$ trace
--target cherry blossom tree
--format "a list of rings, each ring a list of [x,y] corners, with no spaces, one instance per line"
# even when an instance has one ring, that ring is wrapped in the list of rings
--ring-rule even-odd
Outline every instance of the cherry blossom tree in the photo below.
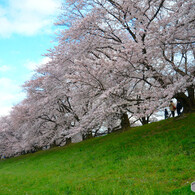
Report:
[[[127,63],[128,68],[134,66],[134,73],[140,72],[138,79],[142,79],[145,83],[161,89],[170,95],[165,94],[169,100],[172,96],[183,101],[184,111],[188,111],[194,108],[194,66],[193,68],[194,59],[193,55],[194,49],[194,1],[170,1],[160,0],[158,1],[68,1],[71,11],[65,14],[57,24],[64,25],[68,24],[70,28],[64,32],[62,37],[59,38],[61,42],[66,41],[77,41],[83,48],[83,52],[91,53],[96,57],[103,59],[108,58],[112,63],[115,59],[117,66],[120,62],[120,69],[122,63]],[[115,70],[113,64],[110,69]],[[121,69],[127,71],[123,66]],[[86,65],[86,60],[83,61]],[[97,53],[102,54],[98,56]],[[188,92],[187,96],[185,92]],[[167,92],[172,89],[172,91]]]

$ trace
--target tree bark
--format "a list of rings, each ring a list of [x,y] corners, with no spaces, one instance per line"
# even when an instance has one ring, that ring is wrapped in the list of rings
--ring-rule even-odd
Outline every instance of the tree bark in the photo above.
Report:
[[[70,144],[72,141],[71,137],[67,138],[66,139],[66,145]]]
[[[121,129],[126,129],[130,127],[130,124],[128,116],[126,113],[123,113],[121,119]]]
[[[195,110],[195,101],[194,88],[195,87],[191,86],[187,88],[187,91],[188,95],[184,94],[186,93],[180,92],[182,93],[178,93],[173,97],[177,99],[177,101],[180,101],[183,107],[183,113],[185,113],[194,112]]]
[[[143,125],[150,123],[149,122],[149,117],[148,116],[146,117],[142,117],[140,120],[140,121],[142,124]]]
[[[188,94],[189,99],[192,110],[193,111],[195,111],[195,91],[193,86],[191,86],[187,88]]]
[[[82,135],[83,140],[89,139],[93,137],[92,132],[93,131],[91,131],[87,132],[87,133]]]

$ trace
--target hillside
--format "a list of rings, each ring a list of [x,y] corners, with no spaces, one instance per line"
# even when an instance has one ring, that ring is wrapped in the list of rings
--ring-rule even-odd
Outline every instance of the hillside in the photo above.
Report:
[[[63,147],[54,148],[47,151],[43,151],[14,158],[0,161],[0,194],[68,194],[90,195],[93,194],[120,194],[150,194],[193,194],[190,189],[191,182],[195,181],[195,165],[194,161],[195,135],[195,113],[183,117],[165,120],[140,127],[132,128],[123,132],[118,132],[102,137],[90,139],[77,144],[73,144]]]

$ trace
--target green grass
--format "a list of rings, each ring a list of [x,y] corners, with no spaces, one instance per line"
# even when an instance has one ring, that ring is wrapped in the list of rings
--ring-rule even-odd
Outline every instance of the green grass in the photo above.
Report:
[[[191,182],[195,181],[195,164],[194,160],[195,133],[195,114],[194,113],[185,117],[165,120],[140,127],[133,128],[123,132],[118,132],[102,137],[90,139],[76,144],[71,144],[67,146],[54,148],[48,150],[0,161],[0,195],[9,194],[13,195],[16,194],[38,194],[36,195],[44,194],[51,195],[55,194],[102,195],[112,195],[146,194],[150,195],[167,194],[181,194],[185,195],[192,194],[190,187]]]

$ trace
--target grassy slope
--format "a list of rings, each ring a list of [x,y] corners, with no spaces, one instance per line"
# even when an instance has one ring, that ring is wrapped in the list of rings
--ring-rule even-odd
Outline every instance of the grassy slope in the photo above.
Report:
[[[133,128],[128,131],[115,133],[102,137],[92,139],[79,143],[60,148],[56,148],[46,151],[42,151],[2,161],[0,161],[0,194],[77,194],[81,195],[94,194],[149,194],[193,194],[190,189],[190,183],[195,181],[194,146],[195,140],[195,114],[192,114],[180,120],[174,119],[170,119],[141,127]]]

